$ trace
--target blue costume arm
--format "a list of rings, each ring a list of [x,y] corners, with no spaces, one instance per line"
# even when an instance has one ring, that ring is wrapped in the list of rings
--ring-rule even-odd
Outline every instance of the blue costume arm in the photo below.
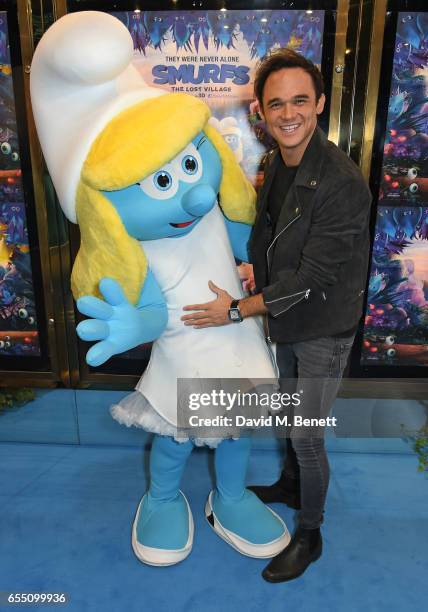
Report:
[[[245,262],[249,262],[249,257],[247,248],[252,228],[252,226],[243,223],[231,221],[225,217],[225,221],[234,256],[238,259]]]
[[[161,335],[167,325],[168,317],[166,304],[159,286],[152,273],[149,269],[139,299],[135,307],[128,301],[119,283],[111,278],[103,278],[100,282],[99,288],[105,300],[90,296],[85,296],[77,300],[77,308],[83,314],[91,318],[80,323],[77,327],[77,333],[82,340],[98,342],[91,347],[86,356],[87,363],[92,366],[98,366],[105,362],[112,356],[129,350],[141,344],[155,340]]]

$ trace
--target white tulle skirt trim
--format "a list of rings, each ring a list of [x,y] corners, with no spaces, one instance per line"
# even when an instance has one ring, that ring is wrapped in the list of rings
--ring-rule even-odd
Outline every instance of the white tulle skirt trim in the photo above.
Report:
[[[120,402],[111,406],[110,411],[113,418],[120,423],[129,427],[134,426],[142,428],[146,431],[160,435],[173,437],[177,442],[182,443],[186,442],[190,439],[180,434],[179,430],[164,419],[159,415],[145,397],[140,391],[136,391],[124,397]],[[197,446],[208,446],[211,448],[216,448],[224,438],[191,438],[192,442]]]

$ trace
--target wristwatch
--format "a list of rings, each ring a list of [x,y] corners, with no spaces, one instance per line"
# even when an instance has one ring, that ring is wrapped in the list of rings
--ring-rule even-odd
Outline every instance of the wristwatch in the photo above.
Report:
[[[230,321],[236,323],[244,321],[239,308],[239,300],[232,300],[232,301],[229,308],[228,315]]]

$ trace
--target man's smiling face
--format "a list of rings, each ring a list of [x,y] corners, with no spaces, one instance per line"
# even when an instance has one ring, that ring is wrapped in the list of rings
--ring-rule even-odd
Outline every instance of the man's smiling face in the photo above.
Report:
[[[270,74],[266,80],[263,91],[263,98],[261,106],[261,113],[269,131],[278,144],[284,160],[296,166],[300,161],[317,124],[317,116],[324,110],[325,96],[322,94],[317,102],[313,81],[311,77],[303,68],[283,68]]]

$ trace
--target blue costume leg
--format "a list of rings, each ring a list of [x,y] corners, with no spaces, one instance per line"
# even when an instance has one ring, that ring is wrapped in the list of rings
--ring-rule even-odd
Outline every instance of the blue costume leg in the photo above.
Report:
[[[135,554],[142,561],[151,565],[171,565],[177,563],[187,557],[191,550],[193,542],[193,518],[187,499],[179,489],[181,479],[187,459],[193,448],[192,442],[180,443],[169,437],[156,435],[153,440],[150,458],[150,488],[141,501],[138,508],[134,522],[132,534],[132,543]]]
[[[217,484],[216,490],[210,493],[205,510],[207,518],[216,533],[237,550],[243,554],[253,557],[266,558],[274,556],[286,547],[290,539],[289,533],[284,523],[280,517],[260,501],[254,493],[245,488],[245,480],[252,440],[248,437],[243,437],[237,440],[224,440],[217,448],[215,452],[215,465]]]

